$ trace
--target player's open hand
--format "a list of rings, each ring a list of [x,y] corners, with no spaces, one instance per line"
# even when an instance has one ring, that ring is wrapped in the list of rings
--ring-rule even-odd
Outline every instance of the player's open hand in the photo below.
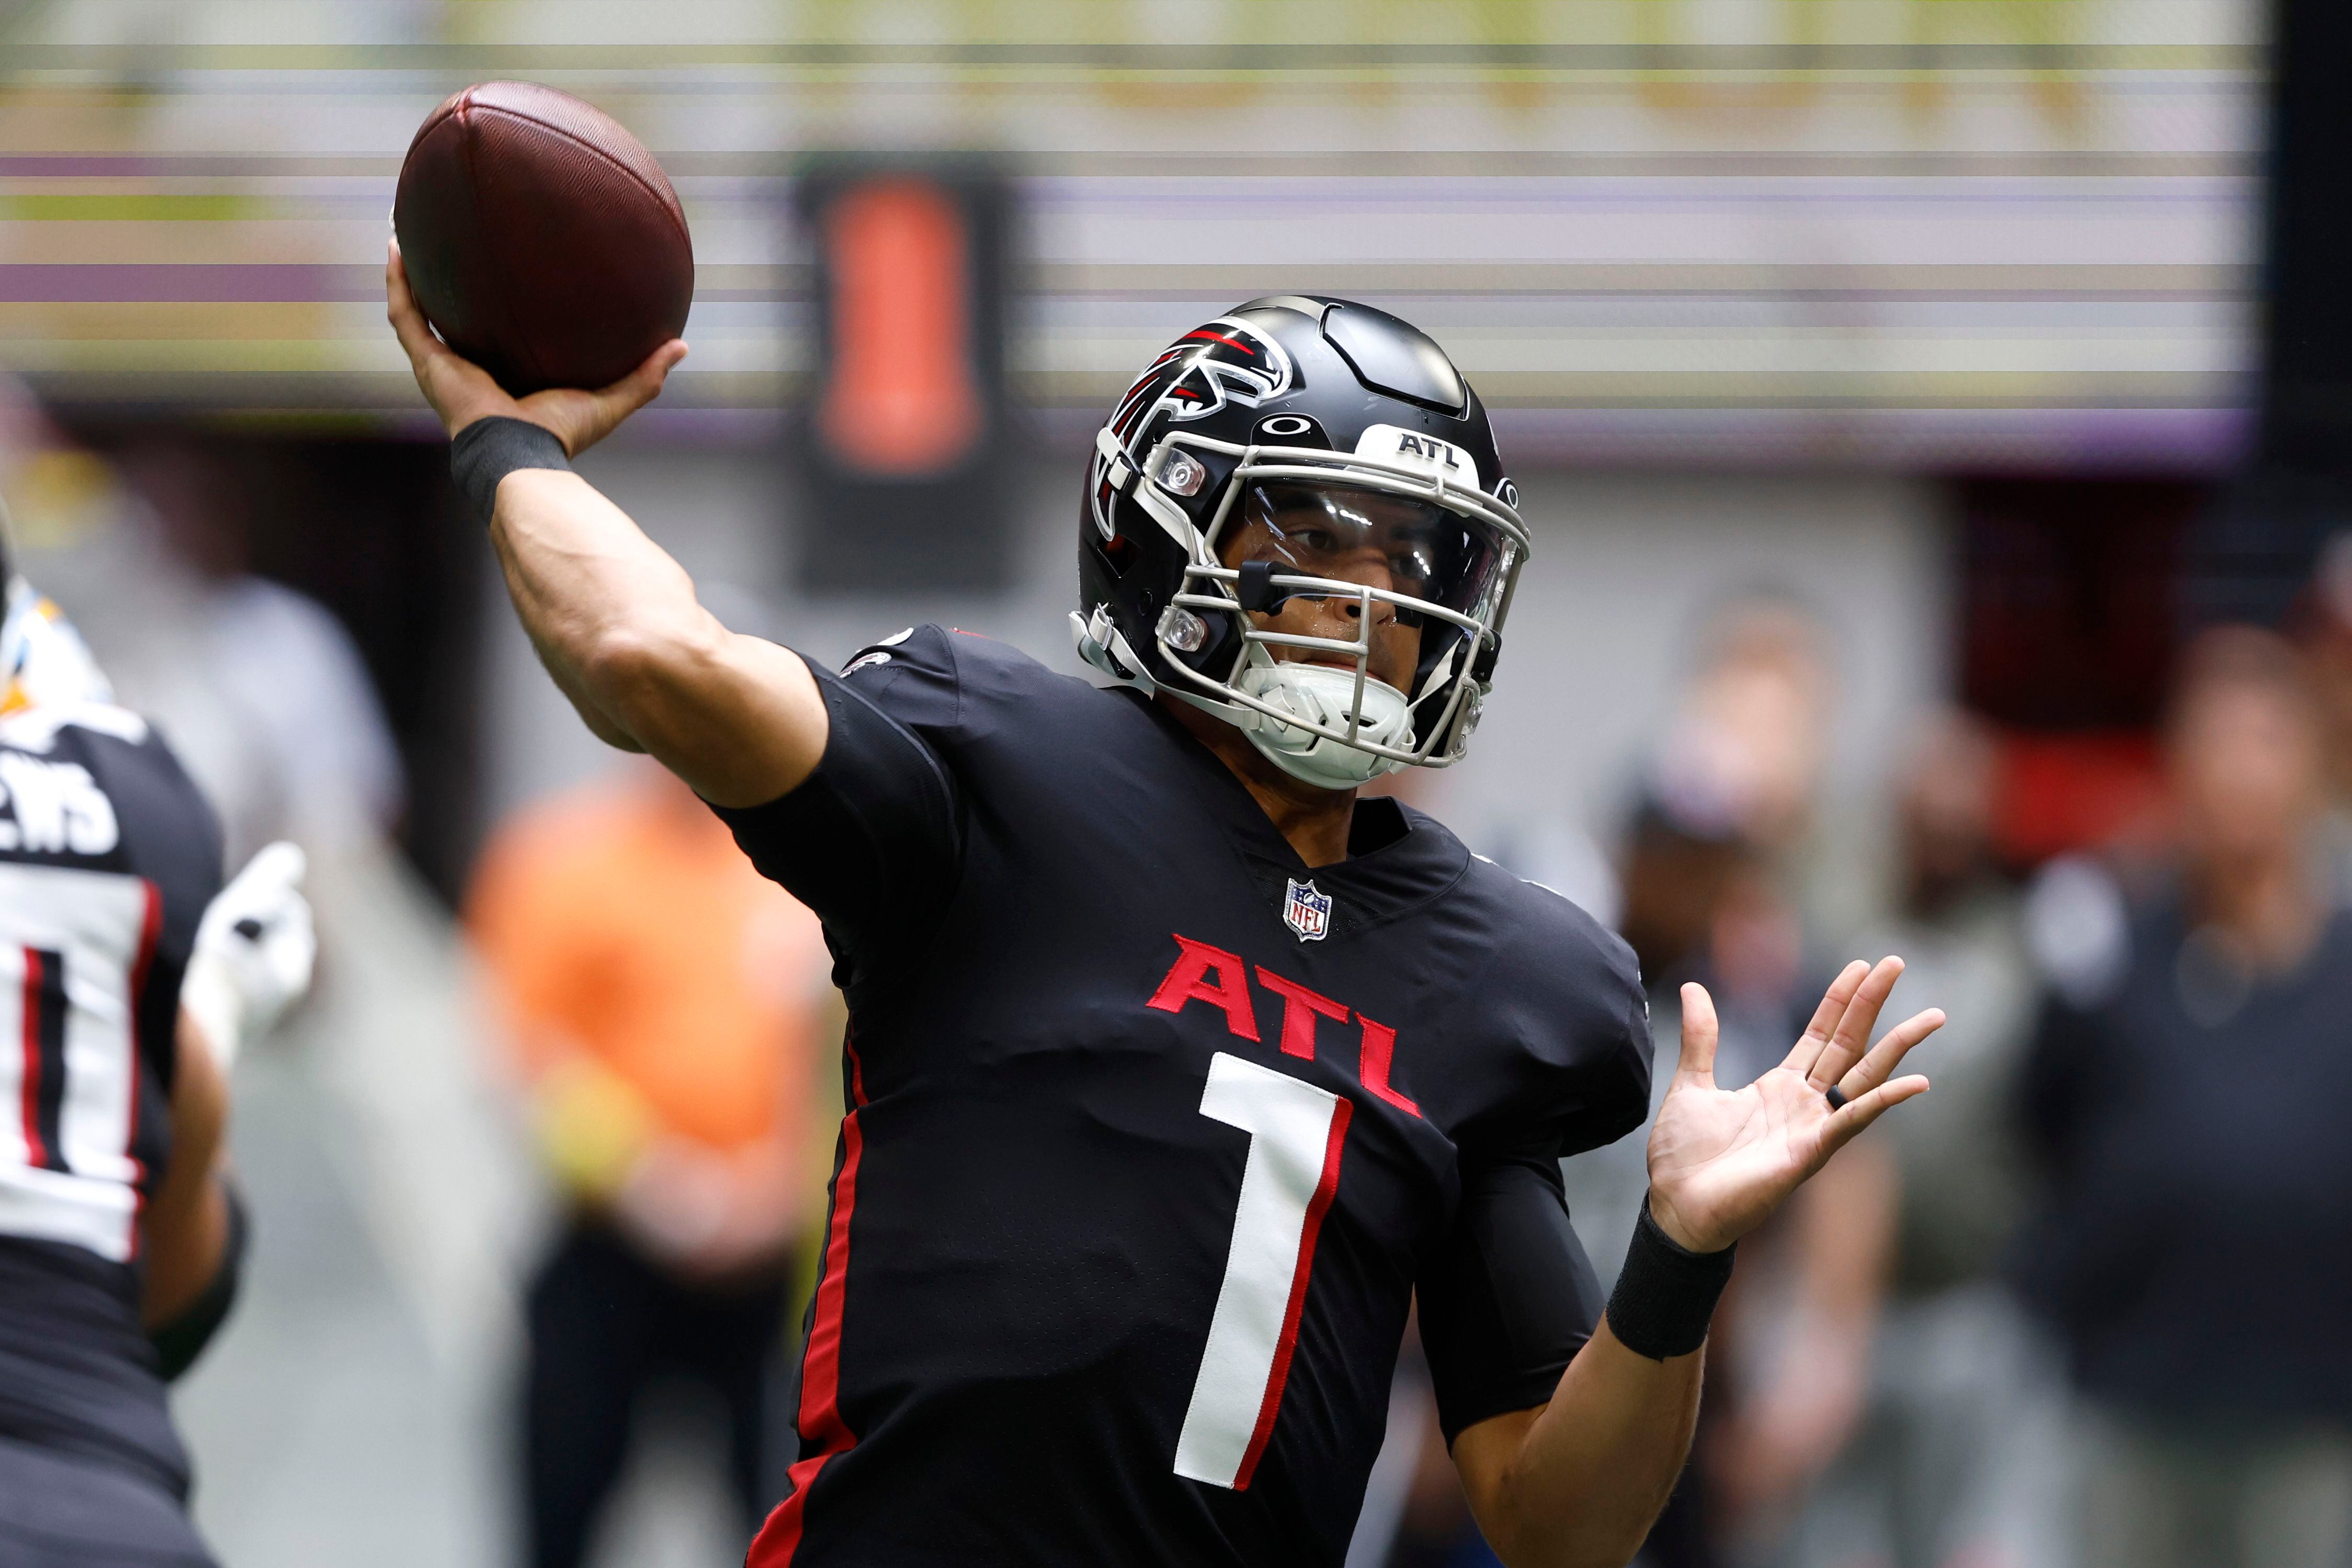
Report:
[[[635,412],[658,396],[669,371],[688,355],[688,344],[676,339],[658,347],[631,374],[600,390],[549,389],[517,400],[503,390],[486,371],[457,354],[434,332],[410,291],[397,241],[389,245],[386,275],[388,319],[409,358],[420,389],[450,435],[481,418],[501,416],[528,420],[551,431],[574,456],[608,434]]]
[[[1870,1032],[1904,966],[1891,956],[1873,967],[1855,960],[1830,986],[1810,1025],[1781,1063],[1737,1092],[1717,1089],[1712,1072],[1718,1025],[1711,998],[1701,985],[1684,985],[1681,1051],[1674,1082],[1659,1112],[1648,1148],[1653,1214],[1670,1238],[1694,1251],[1718,1251],[1757,1226],[1840,1148],[1891,1106],[1928,1089],[1925,1076],[1892,1077],[1906,1054],[1946,1021],[1940,1009],[1926,1009],[1903,1022],[1871,1047]],[[1846,1103],[1833,1107],[1827,1092],[1839,1089]]]

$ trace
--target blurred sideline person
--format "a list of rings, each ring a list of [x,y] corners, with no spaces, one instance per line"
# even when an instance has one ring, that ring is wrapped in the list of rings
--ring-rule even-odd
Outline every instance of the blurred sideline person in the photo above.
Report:
[[[1375,774],[1458,757],[1499,657],[1499,619],[1528,541],[1482,406],[1439,346],[1399,319],[1344,299],[1280,295],[1238,306],[1158,355],[1098,432],[1077,521],[1081,592],[1072,636],[1110,688],[1061,676],[991,639],[914,627],[861,651],[839,676],[714,620],[678,566],[568,464],[656,394],[686,345],[668,342],[614,387],[511,398],[432,334],[392,249],[387,314],[453,444],[453,471],[491,530],[512,600],[551,674],[596,735],[661,759],[720,811],[755,862],[820,911],[854,1018],[825,1252],[803,1368],[794,1488],[751,1543],[753,1568],[859,1563],[1262,1568],[1342,1560],[1363,1498],[1408,1310],[1414,1301],[1455,1464],[1487,1540],[1514,1568],[1628,1561],[1679,1471],[1697,1406],[1706,1333],[1738,1242],[1883,1112],[1927,1087],[1895,1068],[1942,1020],[1931,1009],[1872,1040],[1901,961],[1848,965],[1780,1063],[1740,1092],[1717,1088],[1707,994],[1686,987],[1681,1057],[1649,1145],[1651,1195],[1606,1309],[1561,1202],[1558,1157],[1629,1132],[1649,1100],[1648,1041],[1631,953],[1570,903],[1477,860],[1433,818],[1355,792]]]
[[[583,1560],[625,1456],[636,1406],[653,1377],[678,1373],[706,1385],[726,1411],[729,1490],[748,1531],[775,1500],[761,1445],[770,1423],[766,1389],[780,1350],[790,1285],[822,1176],[812,1113],[829,963],[814,917],[751,868],[720,822],[671,775],[639,764],[624,777],[527,810],[503,826],[484,853],[468,901],[467,924],[502,998],[549,1171],[567,1197],[572,1217],[529,1293],[530,1356],[524,1416],[531,1561],[539,1568],[570,1568]]]
[[[1648,764],[1617,853],[1617,926],[1640,963],[1656,1041],[1676,1037],[1680,984],[1698,980],[1716,997],[1722,1077],[1743,1082],[1769,1067],[1790,1011],[1803,958],[1804,935],[1791,885],[1803,878],[1823,761],[1828,695],[1818,630],[1797,608],[1780,600],[1742,598],[1712,613],[1694,639],[1702,652]],[[1646,1181],[1640,1138],[1630,1138],[1571,1159],[1566,1168],[1578,1231],[1603,1267],[1625,1251]]]
[[[2053,1194],[2027,1266],[2030,1297],[2062,1335],[2083,1407],[2080,1558],[2085,1568],[2315,1568],[2344,1563],[2352,1539],[2352,1164],[2344,1108],[2352,1102],[2352,922],[2336,897],[2318,831],[2326,798],[2321,717],[2305,670],[2290,646],[2270,632],[2235,626],[2208,632],[2187,652],[2165,728],[2166,756],[2178,812],[2179,860],[2173,882],[2109,927],[2116,937],[2101,950],[2077,950],[2043,1019],[2022,1079],[2020,1104],[2034,1151],[2047,1166]]]
[[[2291,610],[2288,627],[2306,659],[2320,714],[2329,801],[2322,832],[2333,856],[2337,895],[2352,903],[2352,529],[2334,534],[2319,552],[2310,581]]]
[[[1867,894],[1843,817],[1822,810],[1836,697],[1827,627],[1800,601],[1776,594],[1738,598],[1717,609],[1700,639],[1704,658],[1689,682],[1653,771],[1653,814],[1638,843],[1645,925],[1678,907],[1684,955],[1660,973],[1686,970],[1725,998],[1721,1081],[1744,1082],[1770,1069],[1780,1039],[1799,1023],[1814,953]],[[1874,1142],[1823,1173],[1757,1234],[1755,1254],[1727,1295],[1718,1331],[1720,1397],[1699,1440],[1695,1469],[1704,1513],[1682,1539],[1655,1542],[1651,1555],[1664,1561],[1769,1563],[1803,1560],[1796,1522],[1811,1487],[1849,1441],[1860,1416],[1893,1229],[1894,1174],[1886,1148]],[[1659,987],[1652,1012],[1662,1037],[1681,1021],[1671,987]],[[1675,889],[1685,865],[1696,873],[1693,889]]]
[[[248,476],[184,433],[149,432],[125,444],[111,460],[70,445],[59,432],[37,428],[26,464],[50,477],[31,501],[44,514],[39,555],[22,563],[68,603],[122,702],[167,727],[174,749],[222,820],[226,854],[233,863],[281,836],[301,842],[312,855],[314,878],[332,874],[329,862],[363,852],[399,822],[405,791],[404,768],[381,704],[352,634],[318,600],[252,571],[255,541]]]
[[[1391,1419],[1391,1440],[1400,1428],[1415,1438],[1385,1477],[1379,1470],[1391,1463],[1385,1449],[1374,1476],[1394,1489],[1385,1506],[1393,1517],[1378,1555],[1351,1549],[1349,1568],[1497,1568],[1498,1559],[1480,1531],[1439,1426],[1428,1364],[1416,1331],[1408,1334],[1391,1398],[1411,1398],[1418,1407],[1408,1424]],[[1370,1514],[1374,1502],[1368,1488],[1366,1513]]]
[[[1893,1235],[1878,1260],[1888,1291],[1856,1433],[1801,1511],[1789,1544],[1798,1562],[1884,1563],[1894,1568],[2013,1568],[2048,1552],[2047,1473],[2056,1454],[2053,1401],[2035,1391],[2044,1375],[2037,1343],[2000,1279],[2028,1190],[2012,1117],[2017,1076],[2040,997],[2021,931],[2018,896],[1996,866],[1991,847],[1999,760],[1993,737],[1980,720],[1953,709],[1929,716],[1898,775],[1899,872],[1895,918],[1865,937],[1905,953],[1914,978],[1968,1005],[1943,1032],[1936,1092],[1885,1142],[1900,1175]]]
[[[322,848],[352,835],[395,833],[404,808],[405,781],[402,759],[377,694],[350,631],[317,599],[255,572],[251,487],[229,463],[188,434],[159,431],[131,444],[116,459],[122,473],[151,509],[162,539],[188,579],[186,598],[203,674],[237,732],[237,744],[267,759],[269,786],[284,832]],[[185,659],[185,642],[172,651]]]
[[[274,844],[222,891],[219,831],[205,802],[146,721],[119,707],[83,643],[56,609],[0,563],[8,600],[0,657],[0,996],[7,1049],[0,1051],[0,1568],[201,1568],[212,1561],[184,1512],[191,1475],[164,1395],[219,1329],[234,1301],[246,1222],[226,1170],[226,1067],[306,989],[313,953],[298,849]]]
[[[1697,640],[1703,651],[1650,767],[1622,850],[1623,931],[1643,963],[1656,1050],[1667,1050],[1682,1026],[1680,985],[1696,980],[1717,999],[1719,1082],[1747,1082],[1772,1067],[1779,1040],[1797,1025],[1810,946],[1803,890],[1822,884],[1832,845],[1816,820],[1826,760],[1831,694],[1821,628],[1797,606],[1779,599],[1738,599],[1717,612]],[[1647,1568],[1706,1568],[1721,1562],[1780,1562],[1796,1547],[1792,1522],[1811,1482],[1845,1444],[1858,1419],[1892,1231],[1893,1176],[1884,1150],[1864,1145],[1820,1175],[1759,1232],[1718,1318],[1713,1385],[1690,1467],[1642,1554]],[[1604,1260],[1626,1247],[1643,1189],[1638,1138],[1568,1160],[1563,1169],[1580,1232]]]

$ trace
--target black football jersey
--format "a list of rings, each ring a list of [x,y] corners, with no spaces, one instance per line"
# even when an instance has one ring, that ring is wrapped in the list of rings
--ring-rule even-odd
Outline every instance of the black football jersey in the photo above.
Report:
[[[163,742],[132,713],[96,705],[32,708],[0,721],[0,1436],[119,1462],[184,1493],[187,1463],[169,1421],[152,1353],[139,1323],[141,1210],[168,1163],[181,982],[198,922],[221,883],[221,835],[208,806]]]
[[[1630,951],[1569,902],[1478,859],[1435,821],[1385,800],[1360,802],[1349,861],[1309,870],[1226,766],[1149,698],[1060,676],[1003,643],[927,626],[862,653],[839,677],[819,672],[832,727],[823,764],[804,786],[767,807],[723,813],[754,862],[822,915],[850,1009],[845,1119],[802,1372],[793,1490],[752,1545],[752,1565],[1289,1565],[1340,1563],[1383,1432],[1391,1373],[1415,1292],[1446,1430],[1544,1402],[1597,1319],[1601,1293],[1568,1226],[1557,1159],[1629,1132],[1646,1111],[1650,1059],[1643,995]]]

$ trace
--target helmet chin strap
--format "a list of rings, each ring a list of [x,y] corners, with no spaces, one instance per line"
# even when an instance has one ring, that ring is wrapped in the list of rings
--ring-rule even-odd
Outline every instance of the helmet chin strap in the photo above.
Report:
[[[1346,729],[1352,713],[1362,738],[1381,746],[1404,747],[1411,745],[1412,718],[1410,703],[1400,690],[1368,675],[1363,679],[1360,712],[1354,709],[1358,679],[1354,672],[1328,665],[1270,660],[1259,647],[1252,647],[1249,662],[1234,682],[1239,690],[1311,724]],[[1352,789],[1382,774],[1399,770],[1405,765],[1250,710],[1244,710],[1241,727],[1257,750],[1291,777],[1328,790]]]

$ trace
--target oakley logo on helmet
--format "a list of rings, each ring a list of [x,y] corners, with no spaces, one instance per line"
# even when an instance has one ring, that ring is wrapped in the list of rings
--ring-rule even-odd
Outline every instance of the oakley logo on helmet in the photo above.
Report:
[[[1254,433],[1257,438],[1327,446],[1330,444],[1314,419],[1301,414],[1286,413],[1269,416],[1260,421]]]

